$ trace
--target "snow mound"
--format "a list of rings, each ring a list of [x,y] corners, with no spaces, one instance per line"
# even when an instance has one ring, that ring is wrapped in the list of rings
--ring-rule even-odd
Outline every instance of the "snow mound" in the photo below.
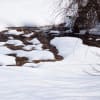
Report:
[[[67,57],[69,55],[73,53],[77,45],[82,44],[82,40],[77,38],[63,37],[59,38],[59,37],[54,38],[56,39],[51,40],[51,44],[55,46],[56,46],[56,47],[58,50],[60,55],[64,56],[62,57]]]
[[[11,57],[6,55],[0,54],[0,65],[16,65],[15,57]]]
[[[29,52],[20,50],[16,50],[18,51],[15,51],[18,57],[26,57],[30,60],[28,61],[37,60],[45,60],[54,59],[54,57],[53,53],[49,52],[50,51],[40,50],[34,50]]]
[[[60,37],[53,39],[51,42],[52,45],[56,46],[56,47],[58,50],[60,55],[62,55],[65,59],[63,60],[67,62],[65,63],[76,64],[74,63],[83,64],[81,63],[88,64],[96,64],[100,63],[100,48],[89,46],[84,45],[82,44],[82,40],[77,38],[63,37],[58,38]]]

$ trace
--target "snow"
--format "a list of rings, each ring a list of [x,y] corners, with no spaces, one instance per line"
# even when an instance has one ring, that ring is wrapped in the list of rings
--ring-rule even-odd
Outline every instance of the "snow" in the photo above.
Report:
[[[15,39],[11,36],[7,38],[11,39],[9,40],[11,40]]]
[[[65,99],[72,100],[94,100],[99,100],[100,98],[100,79],[99,81],[100,76],[92,76],[85,74],[87,75],[81,75],[79,74],[75,75],[75,73],[70,73],[70,76],[68,76],[67,69],[69,67],[65,66],[50,66],[49,64],[44,66],[47,66],[45,67],[42,66],[37,68],[24,67],[20,68],[16,67],[0,67],[0,90],[1,88],[0,94],[0,98],[3,100],[23,100],[21,99],[28,100],[26,99],[31,100],[67,100]],[[69,65],[69,66],[74,68],[75,69],[77,65]]]
[[[32,50],[34,47],[34,45],[27,45],[29,46],[24,46],[23,49],[28,50]]]
[[[0,54],[0,65],[15,65],[16,64],[15,59],[14,57],[8,57],[10,56]]]
[[[100,63],[100,55],[99,57],[100,53],[100,48],[93,47],[84,45],[82,44],[82,40],[77,38],[64,37],[60,38],[58,37],[54,39],[51,41],[52,46],[53,45],[57,47],[56,48],[59,50],[59,54],[63,56],[66,60],[65,59],[66,63],[74,64],[78,63],[76,64],[93,64]]]
[[[7,47],[1,46],[0,47],[0,54],[8,54],[12,53],[12,50],[8,49]]]
[[[0,42],[0,46],[6,45],[5,44],[5,42]]]
[[[96,39],[96,41],[100,41],[100,39]]]
[[[48,50],[43,50],[42,48],[43,44],[36,38],[29,41],[27,41],[31,43],[34,45],[24,45],[20,40],[16,40],[12,37],[8,38],[11,39],[6,42],[0,42],[0,100],[100,100],[100,48],[88,46],[82,44],[82,40],[77,38],[63,37],[57,37],[52,40],[51,39],[51,44],[55,46],[58,50],[59,54],[65,58],[62,61],[48,62],[32,63],[33,60],[55,60],[54,54]],[[5,27],[12,26],[32,26],[37,25],[41,26],[60,23],[64,20],[64,16],[58,15],[55,20],[56,13],[55,9],[56,7],[59,14],[60,9],[65,8],[65,5],[67,8],[72,1],[73,0],[64,0],[61,6],[62,7],[57,8],[58,3],[57,5],[58,0],[29,0],[31,1],[25,0],[1,0],[0,3],[0,31],[7,30],[7,28]],[[8,54],[15,54],[20,57],[25,57],[29,59],[29,62],[20,67],[13,65],[16,65],[16,58],[11,56],[8,56]],[[33,33],[23,35],[25,34],[22,32],[18,32],[15,30],[10,30],[5,34],[16,35],[22,35],[26,37],[30,37]],[[10,44],[17,46],[23,45],[25,50],[13,50],[9,49],[5,46],[7,43]],[[76,16],[77,12],[77,4],[74,5],[72,9],[69,10],[67,14],[71,16]],[[90,32],[99,34],[100,24],[93,29],[90,30]],[[68,23],[66,25],[70,23],[70,18],[66,19]],[[58,31],[52,31],[50,32],[57,33],[59,32]],[[83,29],[82,34],[86,33]],[[75,12],[71,13],[74,8]],[[11,65],[12,66],[7,66],[7,65]],[[98,38],[97,41],[99,41]]]
[[[35,38],[30,41],[28,42],[35,44],[40,44],[40,41],[36,38]]]
[[[59,31],[54,31],[52,30],[49,32],[55,34],[53,33],[57,34],[61,34],[60,33]]]
[[[64,55],[64,60],[55,62],[42,62],[37,64],[35,63],[27,63],[23,65],[23,67],[12,66],[12,67],[1,66],[0,69],[0,99],[3,100],[54,100],[99,100],[100,98],[100,55],[100,48],[95,47],[91,47],[84,45],[83,45],[81,40],[76,38],[62,37],[57,37],[59,38],[54,38],[51,42],[51,44],[54,44],[57,48],[59,52],[63,57]],[[20,56],[28,56],[31,60],[34,59],[45,59],[54,58],[52,53],[48,51],[42,50],[34,50],[30,52],[23,52],[20,50],[14,51]],[[3,50],[2,53],[0,48],[0,63],[4,65],[8,64],[12,64],[11,65],[15,63],[13,57],[9,58],[6,58],[9,56],[2,55],[8,53],[3,53]],[[7,59],[5,60],[2,59]]]
[[[18,57],[25,57],[29,58],[29,61],[36,60],[45,60],[54,59],[54,55],[49,51],[41,50],[35,50],[27,52],[27,51],[18,50],[16,51],[15,51]]]
[[[38,66],[38,64],[32,63],[27,63],[22,66],[26,67],[30,67],[37,68]]]
[[[19,46],[24,45],[22,41],[18,40],[9,40],[5,43],[10,44],[11,44],[15,46]]]
[[[35,33],[31,33],[29,34],[22,35],[25,37],[30,37]]]
[[[43,50],[42,46],[44,45],[40,44],[37,44],[39,45],[34,45],[33,48],[35,48],[37,50]]]
[[[43,44],[36,38],[33,39],[27,42],[34,44],[33,45],[32,47],[37,50],[42,50],[42,48]],[[24,48],[30,47],[28,46]]]
[[[0,3],[0,9],[1,7],[0,12],[1,12],[0,17],[0,29],[4,30],[3,29],[4,27],[13,26],[28,26],[41,25],[39,26],[48,25],[54,24],[57,23],[55,24],[62,22],[63,20],[62,21],[62,16],[59,16],[55,18],[56,14],[54,13],[56,13],[55,8],[56,8],[58,12],[60,8],[57,7],[58,0],[34,0],[36,1],[32,0],[28,1],[29,0],[1,0]],[[65,1],[67,2],[67,6],[68,6],[70,1],[69,0]]]
[[[4,34],[6,34],[17,35],[25,34],[22,32],[18,32],[15,30],[9,30],[9,31]]]
[[[75,48],[78,48],[76,47],[77,45],[82,43],[82,40],[80,39],[75,38],[71,38],[67,37],[69,38],[63,37],[61,38],[57,37],[51,41],[51,44],[55,46],[57,46],[55,47],[59,50],[59,54],[63,56],[64,57],[66,57],[72,53],[73,53]]]

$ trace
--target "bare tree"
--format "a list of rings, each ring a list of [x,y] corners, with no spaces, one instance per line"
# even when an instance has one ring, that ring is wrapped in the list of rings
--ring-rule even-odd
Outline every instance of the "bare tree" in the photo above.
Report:
[[[100,19],[100,12],[99,14],[100,10],[100,3],[99,5],[98,0],[81,0],[77,0],[78,4],[78,15],[80,15],[76,18],[78,19],[76,20],[74,25],[80,27],[78,28],[83,28],[88,29],[95,26]],[[87,4],[83,4],[86,2],[84,1],[87,1]]]
[[[66,15],[66,17],[71,17],[72,23],[71,24],[73,25],[70,25],[74,28],[78,28],[77,27],[81,29],[81,28],[84,29],[82,28],[88,29],[95,26],[100,20],[100,0],[72,0],[72,1],[69,6],[70,7],[65,8],[67,7],[63,8],[63,11],[61,8],[61,12],[60,12],[57,14],[64,12],[62,13]],[[68,14],[67,14],[70,8],[71,10],[76,3],[78,5],[77,14],[78,15],[72,16],[68,16]],[[59,0],[59,2],[58,6],[60,6],[64,0]],[[73,10],[72,11],[73,13]]]

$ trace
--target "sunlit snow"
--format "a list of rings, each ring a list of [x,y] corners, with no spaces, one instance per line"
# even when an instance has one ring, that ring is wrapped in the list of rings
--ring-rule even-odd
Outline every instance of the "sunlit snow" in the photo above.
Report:
[[[13,37],[9,37],[9,38],[10,39],[5,42],[0,42],[0,100],[100,100],[100,48],[96,47],[88,46],[83,44],[81,39],[69,37],[57,37],[51,40],[50,43],[56,47],[58,51],[58,54],[64,57],[64,59],[60,61],[48,62],[43,62],[37,63],[31,62],[34,60],[44,60],[55,59],[54,54],[49,50],[45,49],[45,51],[42,47],[43,45],[37,38],[30,40],[28,40],[28,42],[33,44],[26,45],[21,41],[16,39],[16,41]],[[61,8],[57,8],[57,1],[59,0],[0,0],[0,31],[8,29],[5,27],[14,26],[23,26],[46,25],[55,24],[63,22],[64,18],[63,17],[65,16],[57,16],[57,19],[55,19],[56,13],[55,9],[56,7],[58,12],[60,9],[66,5],[62,4]],[[14,57],[16,56],[23,57],[27,57],[29,61],[29,62],[20,67],[19,66],[15,66],[16,64],[16,58]],[[23,32],[18,32],[15,30],[10,30],[5,34],[8,35],[15,35],[16,37],[19,35],[23,35],[23,37],[28,38],[35,33],[25,34],[25,36]],[[22,50],[12,50],[6,47],[7,43],[8,45],[10,44],[14,46],[22,46]],[[100,30],[98,25],[96,28],[89,30],[95,33]],[[67,4],[66,6],[69,6],[69,2],[73,1],[71,0],[67,0],[65,4]],[[8,56],[12,54],[16,54],[16,55],[10,56]],[[54,33],[59,33],[59,30]],[[84,29],[82,32],[83,32],[84,35]],[[69,10],[70,15],[71,14],[72,15]],[[77,11],[75,11],[74,16],[76,12]],[[53,32],[55,31],[51,31],[51,33]],[[69,21],[71,20],[66,20]],[[6,66],[9,65],[11,66]]]

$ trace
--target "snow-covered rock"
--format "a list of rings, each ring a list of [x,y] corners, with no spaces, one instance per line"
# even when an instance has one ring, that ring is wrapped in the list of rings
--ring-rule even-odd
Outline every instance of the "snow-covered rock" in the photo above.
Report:
[[[25,57],[29,59],[29,61],[36,60],[45,60],[54,59],[54,57],[53,53],[49,52],[51,51],[41,50],[35,50],[27,52],[27,51],[18,50],[14,52],[16,53],[18,57]]]
[[[24,45],[22,41],[18,40],[9,40],[5,43],[10,44],[16,46]]]

